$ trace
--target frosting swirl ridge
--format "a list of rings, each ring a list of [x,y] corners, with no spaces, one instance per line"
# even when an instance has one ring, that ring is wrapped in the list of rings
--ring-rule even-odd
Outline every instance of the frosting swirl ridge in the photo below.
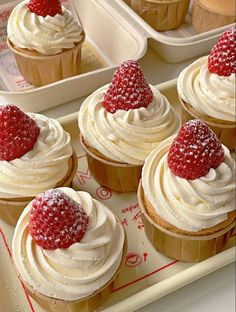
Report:
[[[37,291],[47,296],[59,299],[68,300],[77,300],[88,296],[92,294],[110,281],[118,269],[120,265],[123,253],[124,241],[124,232],[122,227],[117,221],[113,213],[99,202],[91,197],[89,193],[85,192],[76,192],[72,189],[68,188],[59,188],[75,201],[82,205],[89,218],[89,226],[82,240],[78,243],[74,243],[68,249],[45,250],[38,246],[34,241],[29,233],[27,226],[31,204],[28,205],[18,221],[13,239],[13,259],[24,281],[30,285]]]
[[[124,110],[118,110],[113,114],[108,112],[103,108],[102,103],[105,92],[107,91],[108,85],[99,89],[87,98],[83,103],[79,112],[79,127],[83,137],[90,145],[108,158],[116,162],[127,163],[137,165],[142,165],[150,152],[162,141],[177,131],[179,127],[179,121],[174,111],[165,96],[160,93],[157,89],[150,85],[154,98],[147,108],[142,107],[140,108],[126,111]]]
[[[235,74],[225,77],[209,72],[207,64],[207,55],[197,60],[184,69],[180,74],[177,83],[178,92],[181,98],[195,109],[202,114],[210,116],[219,119],[227,121],[235,122],[236,120],[235,88]]]
[[[215,169],[211,168],[206,176],[192,180],[187,180],[174,175],[168,167],[167,158],[168,149],[173,139],[173,137],[166,140],[156,149],[152,152],[145,162],[142,173],[142,183],[145,194],[159,216],[173,225],[181,229],[192,232],[196,232],[213,226],[222,222],[227,219],[227,213],[235,209],[235,163],[228,150],[224,145],[225,160]]]
[[[47,55],[54,55],[63,51],[63,49],[69,49],[74,47],[76,42],[81,41],[83,37],[82,32],[82,27],[75,21],[71,12],[62,6],[62,15],[58,14],[54,16],[49,16],[43,17],[31,12],[27,7],[28,0],[25,0],[18,4],[12,11],[8,21],[7,31],[8,37],[12,43],[18,47],[37,51],[42,54]]]
[[[28,152],[20,158],[15,159],[11,161],[0,161],[0,198],[5,198],[28,197],[35,196],[39,193],[45,191],[46,189],[53,188],[65,177],[68,170],[68,162],[73,153],[71,145],[71,141],[69,133],[65,132],[64,130],[57,120],[46,117],[40,114],[28,113],[31,118],[35,120],[40,130],[40,132],[32,150]]]

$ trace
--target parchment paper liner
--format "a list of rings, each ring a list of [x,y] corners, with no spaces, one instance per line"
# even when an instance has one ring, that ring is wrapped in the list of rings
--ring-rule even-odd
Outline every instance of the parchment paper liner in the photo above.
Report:
[[[125,236],[122,259],[118,269],[112,278],[102,287],[88,297],[83,299],[71,301],[65,300],[61,300],[46,296],[36,291],[29,285],[23,281],[26,289],[30,296],[42,307],[48,312],[92,312],[102,306],[112,293],[115,284],[117,279],[119,278],[119,274],[124,264],[126,258],[127,250],[127,237],[124,229]],[[118,218],[116,216],[118,222],[123,226]]]
[[[189,4],[189,0],[169,0],[165,1],[161,0],[130,0],[129,5],[149,24],[156,30],[161,31],[173,29],[177,27],[183,23],[187,12]]]
[[[236,225],[235,224],[235,220],[225,228],[217,232],[207,235],[196,236],[178,234],[168,230],[162,227],[158,224],[148,215],[144,199],[144,194],[141,182],[140,180],[138,191],[138,199],[141,211],[142,211],[142,219],[144,223],[145,234],[155,249],[167,256],[181,261],[188,262],[199,262],[208,258],[222,251],[226,244],[229,239],[235,236]]]
[[[28,203],[33,200],[34,197],[20,197],[22,198],[1,199],[0,197],[0,218],[4,220],[7,223],[14,225],[16,225],[17,221],[19,218],[22,212]],[[73,154],[69,161],[69,166],[67,174],[65,176],[55,187],[70,186],[75,175],[77,170],[78,164],[78,162],[77,157],[75,152],[73,152]]]
[[[236,7],[232,8],[232,15],[229,16],[221,14],[218,13],[208,9],[202,5],[200,4],[198,0],[194,0],[192,18],[192,24],[195,30],[199,33],[205,32],[214,29],[233,23],[235,23],[235,8]],[[224,0],[223,2],[222,0],[222,6],[223,4]]]
[[[126,192],[133,192],[137,191],[139,182],[141,175],[142,165],[137,165],[125,164],[112,161],[101,157],[101,155],[95,152],[95,150],[88,146],[84,141],[82,135],[80,135],[80,142],[85,152],[87,157],[88,165],[90,171],[94,178],[102,185],[111,189],[112,190],[123,193]]]
[[[76,43],[75,47],[71,49],[67,49],[62,52],[58,54],[49,56],[43,55],[35,51],[35,52],[25,49],[21,49],[14,46],[8,38],[7,40],[8,47],[9,47],[13,53],[17,64],[21,73],[25,80],[33,85],[37,86],[41,86],[49,84],[63,79],[77,75],[80,73],[82,43],[83,43],[85,36],[83,32],[83,37],[80,42]]]
[[[179,98],[181,105],[181,116],[182,124],[183,124],[189,120],[197,118],[200,119],[206,123],[216,134],[219,138],[222,144],[223,143],[231,151],[235,149],[236,145],[236,123],[228,121],[229,122],[225,121],[208,116],[202,114],[198,112],[190,105],[185,102],[180,98]]]

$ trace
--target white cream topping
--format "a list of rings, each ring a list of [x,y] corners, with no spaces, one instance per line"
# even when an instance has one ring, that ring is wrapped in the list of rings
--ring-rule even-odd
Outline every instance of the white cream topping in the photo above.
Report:
[[[228,150],[224,145],[224,162],[219,165],[215,170],[211,168],[206,176],[193,180],[188,180],[175,176],[168,167],[167,158],[169,148],[173,139],[173,137],[166,140],[157,148],[152,152],[145,162],[142,173],[142,183],[145,195],[155,209],[157,214],[165,220],[178,228],[189,231],[194,232],[211,227],[222,222],[227,219],[227,213],[235,209],[235,163]]]
[[[121,225],[117,221],[113,213],[101,203],[91,197],[89,193],[83,192],[76,192],[72,189],[68,188],[58,188],[82,206],[89,218],[89,223],[88,228],[82,240],[78,243],[74,243],[68,249],[45,250],[38,246],[34,241],[29,233],[27,225],[31,207],[31,203],[26,207],[19,220],[15,229],[12,246],[13,256],[14,262],[24,281],[33,287],[37,291],[47,296],[59,299],[68,300],[76,300],[89,296],[109,282],[117,271],[120,265],[123,253],[124,243],[124,231]]]
[[[174,134],[179,129],[179,120],[168,101],[166,97],[161,94],[157,89],[150,85],[153,93],[153,100],[147,108],[142,107],[137,109],[131,109],[127,111],[123,110],[118,110],[113,114],[109,112],[102,106],[102,102],[108,87],[108,84],[96,91],[85,100],[82,105],[79,112],[79,127],[82,135],[87,142],[101,153],[110,159],[117,162],[126,163],[137,165],[142,165],[149,154],[158,144],[169,136]]]
[[[236,120],[236,112],[235,89],[235,74],[225,77],[209,72],[207,64],[207,55],[197,60],[183,70],[180,74],[177,83],[178,94],[185,102],[193,107],[197,111],[202,114],[208,115],[215,118],[235,122]]]
[[[68,170],[68,164],[69,158],[73,155],[70,136],[55,119],[48,118],[40,114],[28,113],[31,118],[35,120],[40,130],[39,135],[33,149],[21,157],[11,161],[0,161],[0,198],[7,198],[28,197],[35,196],[39,193],[51,188],[55,187],[57,183],[61,181],[65,176]]]
[[[28,0],[25,0],[18,4],[12,11],[8,21],[7,31],[8,37],[13,44],[18,47],[37,51],[42,54],[47,55],[52,55],[60,53],[64,49],[69,49],[74,47],[76,43],[82,40],[82,27],[74,19],[71,12],[62,6],[62,15],[57,14],[53,17],[49,16],[43,17],[31,12],[27,7]]]

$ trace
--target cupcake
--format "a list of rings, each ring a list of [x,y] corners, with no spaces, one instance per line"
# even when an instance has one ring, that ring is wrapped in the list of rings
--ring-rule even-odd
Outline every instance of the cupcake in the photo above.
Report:
[[[236,135],[236,115],[235,92],[235,64],[236,54],[235,49],[236,31],[233,26],[227,30],[220,38],[216,45],[212,49],[209,56],[202,57],[191,64],[181,72],[177,82],[177,87],[180,100],[182,107],[182,122],[195,118],[203,120],[218,136],[223,144],[227,146],[231,150],[235,149]]]
[[[129,0],[129,4],[133,10],[141,16],[146,22],[152,26],[155,30],[160,31],[170,30],[178,27],[183,23],[188,10],[189,0]]]
[[[77,192],[69,188],[59,188],[46,191],[37,196],[25,209],[19,219],[14,233],[12,245],[13,261],[29,294],[47,311],[57,312],[62,311],[81,311],[85,312],[94,311],[101,305],[111,293],[116,278],[124,261],[126,250],[126,242],[124,230],[121,224],[109,209],[85,192]]]
[[[8,46],[12,51],[20,71],[25,80],[36,86],[42,86],[63,79],[73,76],[78,75],[80,71],[81,55],[81,48],[85,36],[82,27],[74,19],[71,12],[61,5],[60,0],[24,0],[17,5],[12,11],[8,21],[7,31],[8,39]]]
[[[31,113],[25,114],[20,109],[13,105],[7,105],[5,106],[0,106],[0,202],[0,217],[6,221],[15,224],[23,209],[37,194],[51,188],[59,186],[69,186],[76,172],[77,166],[77,158],[72,149],[70,135],[64,131],[60,124],[56,120],[48,118],[42,115]]]
[[[218,0],[194,0],[193,5],[192,22],[193,28],[199,33],[205,32],[217,28],[233,23],[235,23],[235,0],[224,0],[226,1]]]
[[[101,184],[113,190],[120,192],[129,192],[137,190],[139,180],[141,176],[141,169],[145,159],[151,151],[165,139],[176,132],[179,127],[179,121],[174,112],[166,97],[161,94],[155,87],[148,85],[137,62],[133,61],[125,61],[118,69],[113,76],[112,83],[104,86],[96,91],[85,100],[82,105],[79,112],[79,126],[81,133],[81,143],[87,155],[89,169],[97,181]]]
[[[142,178],[138,192],[139,202],[142,211],[146,235],[157,250],[169,257],[188,262],[198,262],[216,254],[222,250],[235,229],[235,162],[231,156],[229,150],[221,144],[218,138],[206,124],[196,119],[187,122],[180,130],[176,137],[168,138],[152,152],[145,162],[142,173]]]

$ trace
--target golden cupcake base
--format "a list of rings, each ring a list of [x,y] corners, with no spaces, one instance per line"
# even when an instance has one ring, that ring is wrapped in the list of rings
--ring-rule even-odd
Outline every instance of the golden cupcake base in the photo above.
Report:
[[[138,193],[138,199],[141,211],[142,211],[142,217],[144,225],[145,233],[147,237],[155,249],[168,257],[176,259],[185,262],[199,262],[217,254],[223,250],[228,240],[234,236],[236,228],[235,219],[235,212],[230,213],[227,221],[226,222],[209,229],[193,233],[181,230],[169,224],[163,220],[155,213],[156,218],[150,215],[154,209],[145,197],[141,182],[140,183]]]
[[[62,52],[58,54],[54,55],[47,56],[41,54],[36,51],[32,51],[27,49],[23,49],[16,47],[8,38],[7,42],[8,46],[12,51],[19,69],[21,73],[25,80],[35,86],[43,86],[63,79],[78,75],[80,72],[82,43],[83,43],[85,38],[85,34],[83,32],[83,37],[81,41],[75,44],[75,47],[71,49],[66,49]]]
[[[214,118],[207,115],[203,115],[198,112],[190,105],[185,102],[180,98],[179,98],[181,105],[181,116],[182,124],[183,124],[188,121],[196,118],[201,120],[205,122],[212,130],[217,135],[221,142],[223,144],[231,151],[235,150],[236,144],[236,123],[228,121],[226,121]]]
[[[30,286],[24,282],[25,287],[29,295],[43,308],[48,312],[93,312],[103,305],[113,292],[114,286],[119,277],[119,274],[125,262],[127,251],[127,238],[125,234],[122,260],[116,272],[112,278],[102,287],[88,297],[78,300],[71,301],[67,300],[61,300],[46,296],[36,291]],[[116,221],[120,223],[120,220]]]
[[[214,2],[216,6],[215,10],[207,7],[202,3],[198,0],[194,0],[193,7],[192,20],[192,24],[194,28],[198,33],[202,33],[208,31],[233,23],[235,23],[235,0],[230,0],[224,1],[220,0],[210,1],[212,2],[207,4],[212,6],[213,8]]]
[[[130,5],[132,9],[138,13],[146,22],[156,30],[161,31],[169,30],[176,28],[182,24],[187,13],[189,4],[189,0],[164,0],[166,1],[160,0],[129,0],[128,4]]]
[[[91,147],[86,144],[82,136],[80,134],[80,143],[86,153],[88,164],[89,169],[91,173],[96,180],[98,182],[102,185],[114,191],[123,193],[128,192],[133,192],[137,191],[139,182],[141,175],[142,166],[126,164],[115,162],[108,159],[103,158],[99,152],[95,150]]]
[[[0,218],[5,222],[12,225],[16,225],[17,221],[25,207],[35,198],[33,197],[20,197],[22,198],[18,198],[4,199],[0,198]],[[71,186],[72,182],[77,170],[78,164],[77,156],[75,152],[74,151],[72,156],[69,160],[69,164],[67,173],[63,179],[59,182],[57,184],[55,187],[66,187]]]

